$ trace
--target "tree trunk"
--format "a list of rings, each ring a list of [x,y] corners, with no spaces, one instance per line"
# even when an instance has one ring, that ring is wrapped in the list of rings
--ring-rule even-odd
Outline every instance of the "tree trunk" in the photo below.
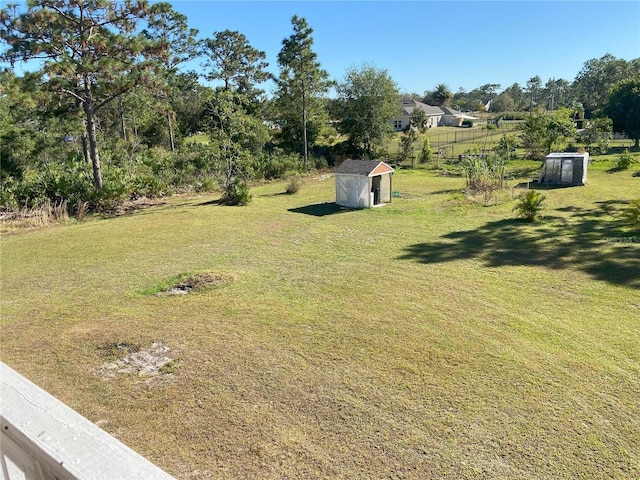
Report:
[[[81,140],[83,155],[85,162],[89,164],[91,161],[89,152],[88,141],[86,130],[86,121],[83,122],[83,123],[85,127],[85,131],[81,136]]]
[[[94,185],[97,190],[101,190],[103,186],[100,163],[96,129],[95,116],[92,107],[85,100],[84,109],[86,117],[86,127],[89,146],[89,155],[91,160],[93,172]]]
[[[170,146],[172,152],[175,152],[175,143],[173,127],[172,120],[172,113],[168,111],[167,115],[168,123]]]
[[[122,139],[126,141],[127,140],[126,131],[126,125],[125,120],[123,103],[122,96],[120,96],[119,99],[119,109],[121,125],[121,133]]]
[[[304,147],[303,145],[304,150],[303,154],[304,162],[305,169],[308,169],[308,156],[307,133],[307,123],[306,100],[306,94],[305,89],[304,82],[302,82],[302,109],[303,131],[303,141]]]

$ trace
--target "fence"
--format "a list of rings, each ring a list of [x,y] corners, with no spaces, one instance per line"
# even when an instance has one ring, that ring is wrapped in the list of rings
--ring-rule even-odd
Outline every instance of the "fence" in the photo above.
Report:
[[[0,400],[0,460],[1,466],[0,477],[4,480],[151,480],[175,480],[171,476],[129,448],[85,418],[4,364],[0,361],[0,385],[2,393]]]
[[[454,131],[450,130],[442,133],[437,133],[438,128],[429,132],[428,136],[431,148],[440,159],[449,160],[457,158],[454,154],[454,145],[468,143],[470,147],[480,146],[484,149],[494,146],[504,134],[512,133],[518,130],[518,124],[521,122],[513,121],[509,122],[502,122],[501,127],[493,130],[484,128],[459,128]],[[423,142],[421,141],[414,147],[414,151],[420,151],[423,147]],[[395,146],[397,151],[401,150],[399,138]]]

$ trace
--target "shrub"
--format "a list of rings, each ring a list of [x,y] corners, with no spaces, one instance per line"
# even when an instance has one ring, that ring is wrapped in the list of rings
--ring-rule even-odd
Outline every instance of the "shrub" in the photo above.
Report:
[[[637,230],[640,230],[640,199],[636,199],[631,201],[629,206],[624,210],[622,215],[625,220],[629,222],[632,227]]]
[[[464,168],[466,176],[466,189],[469,194],[482,194],[484,198],[484,204],[487,205],[495,192],[503,188],[504,184],[505,163],[503,159],[497,156],[490,158],[480,155],[467,155],[464,160]]]
[[[542,204],[546,197],[540,193],[534,190],[530,190],[519,197],[518,204],[514,207],[513,211],[516,211],[518,217],[524,218],[529,221],[533,221],[540,216],[540,212],[544,208]]]
[[[422,164],[428,163],[432,158],[433,157],[433,153],[430,146],[430,141],[428,137],[425,137],[424,140],[423,147],[419,155],[419,162]]]
[[[620,154],[616,163],[614,169],[619,171],[628,169],[637,161],[635,156],[630,153],[628,148],[622,153]]]
[[[290,178],[286,188],[286,193],[289,194],[294,194],[298,192],[302,185],[302,183],[299,177],[295,176]]]
[[[248,185],[243,181],[236,177],[227,186],[222,201],[228,205],[233,205],[246,206],[251,201],[252,197],[250,193]]]
[[[269,180],[283,178],[289,174],[302,171],[302,162],[301,157],[297,154],[290,154],[286,155],[279,152],[274,152],[269,154],[263,153],[254,157],[252,162],[251,169],[255,178]]]
[[[462,127],[473,127],[473,120],[468,119],[464,119],[462,123]]]

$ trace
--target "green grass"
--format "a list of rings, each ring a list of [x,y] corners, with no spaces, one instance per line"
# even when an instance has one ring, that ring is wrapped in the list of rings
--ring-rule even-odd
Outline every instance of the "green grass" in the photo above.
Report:
[[[161,205],[116,218],[91,220],[12,235],[1,240],[1,359],[63,401],[178,478],[438,478],[473,479],[639,478],[640,474],[640,248],[636,235],[619,220],[619,211],[640,192],[640,180],[630,172],[607,173],[605,168],[592,170],[586,187],[547,189],[543,221],[531,224],[513,219],[515,201],[484,208],[463,198],[464,181],[425,170],[395,172],[393,188],[402,194],[386,207],[362,211],[335,209],[333,180],[305,179],[298,195],[284,195],[286,181],[252,188],[253,200],[247,207],[221,207],[210,197],[173,198]],[[158,340],[169,346],[175,362],[165,369],[166,379],[155,384],[133,375],[103,381],[93,371],[113,357],[103,346],[125,344],[146,348]],[[213,273],[226,280],[215,287],[180,296],[147,295],[182,278],[183,274]]]

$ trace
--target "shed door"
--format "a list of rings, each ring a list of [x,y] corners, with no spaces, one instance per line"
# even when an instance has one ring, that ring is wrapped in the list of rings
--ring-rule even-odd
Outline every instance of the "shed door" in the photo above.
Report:
[[[561,180],[562,183],[573,183],[573,159],[564,159],[562,163]]]

